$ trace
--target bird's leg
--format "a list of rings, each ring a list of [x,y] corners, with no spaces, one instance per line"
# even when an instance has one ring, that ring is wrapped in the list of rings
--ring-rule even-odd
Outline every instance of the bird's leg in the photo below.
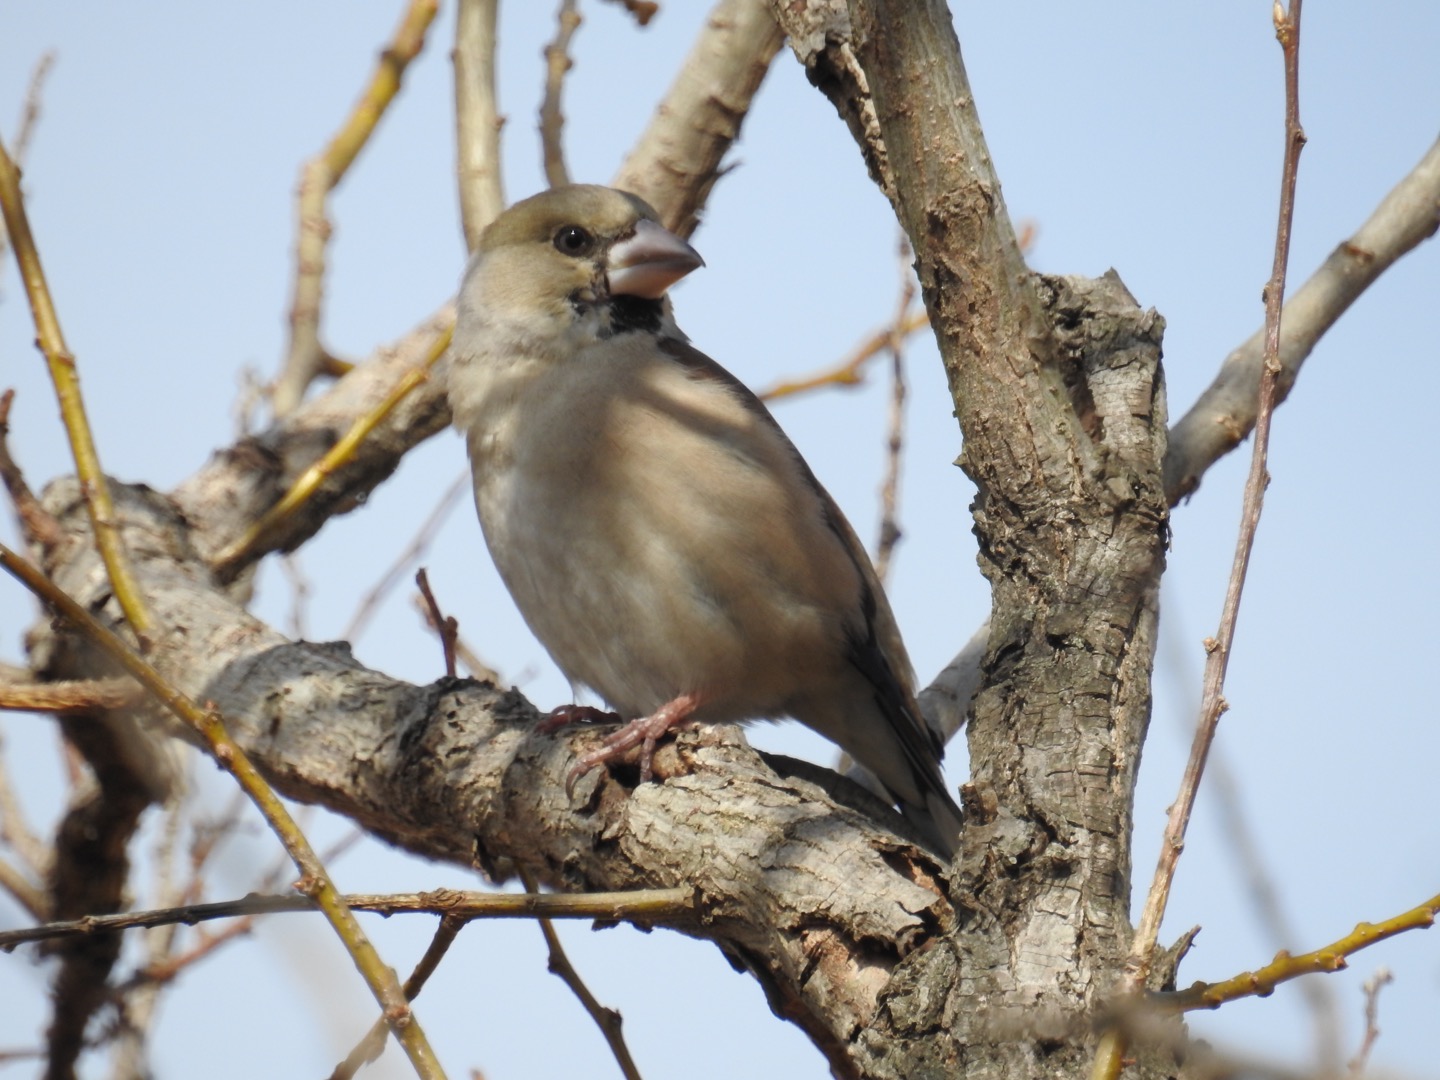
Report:
[[[568,704],[555,707],[542,717],[536,728],[542,733],[550,734],[561,728],[575,723],[612,722],[617,723],[622,720],[619,714],[587,705]]]
[[[624,754],[636,746],[640,746],[640,779],[643,784],[652,778],[652,759],[657,740],[672,728],[686,722],[700,706],[701,700],[697,694],[686,693],[668,702],[648,716],[635,719],[607,738],[599,748],[581,756],[567,777],[567,790],[571,789],[576,781],[587,772]]]

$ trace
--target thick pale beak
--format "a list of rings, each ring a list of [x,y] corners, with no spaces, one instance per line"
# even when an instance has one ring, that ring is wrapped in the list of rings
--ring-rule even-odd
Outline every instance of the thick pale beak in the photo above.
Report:
[[[611,294],[635,296],[652,300],[660,299],[671,285],[692,271],[704,265],[703,259],[687,242],[649,219],[642,219],[637,223],[634,234],[611,247],[607,262],[607,272]]]

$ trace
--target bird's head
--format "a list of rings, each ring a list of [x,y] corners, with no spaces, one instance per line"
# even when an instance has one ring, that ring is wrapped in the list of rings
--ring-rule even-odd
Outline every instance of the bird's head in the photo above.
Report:
[[[581,327],[602,337],[632,325],[659,324],[668,288],[704,262],[689,244],[660,225],[656,212],[643,200],[630,193],[595,185],[572,185],[549,190],[514,204],[484,230],[460,292],[461,309],[493,327],[526,325],[537,337],[565,337]]]

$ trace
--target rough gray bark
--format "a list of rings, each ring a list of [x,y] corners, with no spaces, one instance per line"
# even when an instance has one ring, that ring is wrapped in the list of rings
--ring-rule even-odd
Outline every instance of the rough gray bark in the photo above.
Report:
[[[447,312],[262,434],[224,451],[170,496],[116,484],[117,514],[157,625],[152,659],[188,695],[217,704],[241,742],[284,794],[335,809],[403,848],[506,877],[518,863],[558,889],[693,885],[697,909],[673,928],[714,942],[762,983],[777,1014],[800,1024],[843,1077],[1081,1077],[1088,1071],[1093,1019],[1128,944],[1132,794],[1150,707],[1149,685],[1167,516],[1161,468],[1166,452],[1160,316],[1140,309],[1114,274],[1097,281],[1033,276],[1023,264],[985,146],[947,10],[934,0],[772,0],[772,10],[814,83],[835,103],[910,238],[965,440],[963,466],[979,488],[974,513],[982,569],[994,587],[991,625],[968,731],[972,765],[962,857],[949,872],[866,814],[864,794],[763,760],[730,727],[685,734],[662,746],[654,764],[661,783],[639,786],[625,767],[587,775],[571,801],[563,794],[566,769],[595,733],[535,734],[535,708],[516,693],[465,680],[413,687],[361,667],[343,645],[295,644],[253,617],[206,563],[425,353]],[[745,21],[712,27],[714,48],[746,88],[738,99],[702,84],[692,107],[735,120],[714,141],[708,127],[657,140],[626,171],[650,177],[677,144],[707,163],[684,173],[669,214],[692,222],[775,39],[750,0]],[[438,386],[423,387],[262,551],[295,548],[391,474],[404,452],[448,422]],[[71,538],[36,554],[64,589],[114,617],[73,483],[57,484],[46,498]],[[83,648],[47,624],[35,632],[36,670],[68,677],[111,673]],[[1148,1050],[1127,1076],[1173,1076],[1173,1060]]]
[[[1092,637],[1123,645],[1119,612],[1106,608],[1092,631],[1072,627],[1074,657],[1045,711],[988,720],[1033,731],[1026,745],[1004,736],[1025,769],[1062,775],[1065,793],[1044,796],[1043,828],[996,799],[1009,791],[989,778],[971,788],[972,820],[958,893],[933,860],[801,776],[780,776],[727,727],[684,736],[656,758],[661,783],[636,787],[633,772],[595,773],[581,782],[573,803],[564,796],[564,774],[591,731],[552,737],[534,734],[535,709],[516,693],[461,680],[417,688],[361,667],[343,645],[294,644],[250,615],[214,580],[197,547],[194,523],[158,492],[116,485],[117,505],[140,580],[159,627],[151,658],[187,694],[220,707],[235,734],[283,793],[348,815],[378,835],[418,853],[503,874],[518,860],[556,888],[595,889],[692,884],[698,913],[676,929],[712,940],[762,982],[777,1013],[802,1025],[843,1076],[945,1075],[974,1054],[975,1030],[1014,1022],[1013,1006],[975,1011],[965,988],[1004,951],[1017,944],[1026,960],[1021,999],[1072,963],[1077,911],[1106,911],[1123,890],[1128,808],[1116,812],[1113,794],[1133,773],[1131,742],[1142,728],[1148,696],[1132,685],[1140,646],[1117,662],[1118,680],[1082,646]],[[1114,433],[1113,455],[1131,461],[1126,439],[1160,417],[1148,409],[1155,389],[1158,326],[1113,283],[1047,282],[1044,294],[1067,324],[1086,328],[1064,351],[1075,378],[1092,386],[1097,415]],[[47,568],[63,587],[96,609],[108,601],[74,483],[52,486],[45,503],[77,539],[49,551]],[[1099,533],[1069,590],[1104,594],[1114,537]],[[73,670],[86,651],[44,629],[37,637],[35,659]],[[1109,937],[1092,928],[1084,986],[1098,988]],[[1144,646],[1154,619],[1144,605],[1131,616]],[[1087,735],[1082,753],[1060,740],[1060,729]],[[1094,869],[1084,865],[1093,846],[1106,853]]]
[[[1149,683],[1167,513],[1160,468],[1165,448],[1165,407],[1159,361],[1162,320],[1138,309],[1113,274],[1100,282],[1037,280],[1025,270],[989,159],[945,4],[855,0],[842,15],[836,3],[774,6],[813,82],[832,95],[908,234],[966,442],[961,464],[980,489],[974,510],[982,570],[993,585],[992,629],[968,732],[973,776],[965,792],[970,821],[952,891],[964,928],[933,954],[933,970],[914,986],[891,987],[876,1024],[859,1043],[867,1076],[1081,1076],[1088,1070],[1090,1037],[1082,1016],[1101,1001],[1128,943],[1131,812],[1136,769],[1150,708]],[[823,33],[810,24],[818,11],[832,21]]]

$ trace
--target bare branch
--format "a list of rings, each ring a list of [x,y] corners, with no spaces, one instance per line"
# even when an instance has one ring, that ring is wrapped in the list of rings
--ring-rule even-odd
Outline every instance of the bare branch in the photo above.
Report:
[[[442,650],[444,647],[443,638],[448,635],[451,639],[456,658],[464,665],[470,677],[499,686],[502,678],[499,672],[484,661],[458,634],[458,626],[452,631],[436,621],[436,614],[422,596],[417,595],[414,599],[414,605],[421,615],[427,629],[442,639]],[[518,684],[524,681],[525,672],[523,670],[515,680]]]
[[[300,887],[325,913],[380,1005],[396,1037],[406,1051],[418,1074],[428,1080],[441,1080],[444,1075],[417,1020],[412,1016],[393,971],[384,964],[349,911],[326,871],[286,808],[227,731],[221,716],[213,710],[203,710],[170,683],[135,650],[92,616],[88,610],[6,546],[0,543],[0,565],[145,686],[157,700],[201,737],[217,764],[231,774],[256,805],[302,874]]]
[[[405,372],[388,393],[371,411],[357,419],[343,437],[300,477],[278,502],[271,507],[240,537],[216,555],[214,569],[220,580],[229,581],[262,550],[268,538],[285,527],[320,490],[327,479],[352,461],[375,429],[391,415],[415,390],[429,379],[432,370],[449,348],[453,324],[436,335],[424,362]]]
[[[123,708],[134,704],[145,696],[143,689],[129,677],[111,679],[16,683],[0,679],[0,710],[16,710],[76,714]]]
[[[44,83],[54,65],[56,58],[55,50],[46,50],[37,62],[32,72],[23,103],[21,115],[14,141],[14,160],[17,169],[23,170],[32,138],[38,126],[41,110]],[[3,220],[0,218],[0,258],[2,258],[8,243],[8,231]]]
[[[904,407],[906,392],[904,365],[904,349],[905,327],[916,292],[911,265],[912,254],[908,243],[902,234],[898,253],[902,286],[887,344],[892,361],[892,389],[888,419],[886,471],[881,490],[881,524],[874,562],[877,575],[883,584],[886,579],[893,551],[902,534],[897,522],[898,494],[904,431]]]
[[[445,428],[450,423],[444,392],[438,380],[427,380],[386,413],[398,384],[424,365],[453,325],[454,308],[447,305],[395,344],[382,347],[375,356],[262,433],[218,450],[205,465],[171,493],[172,499],[194,526],[193,542],[211,559],[253,530],[256,520],[268,511],[349,432],[367,416],[385,416],[309,497],[300,501],[297,511],[274,522],[234,566],[236,574],[270,551],[295,549],[334,516],[355,509],[369,492],[393,472],[407,451]]]
[[[782,41],[781,32],[763,0],[720,0],[711,12],[699,36],[647,128],[613,179],[614,186],[642,196],[656,208],[667,227],[686,238],[694,232],[710,191],[721,172],[721,160],[739,134],[741,125]]]
[[[327,195],[339,184],[399,90],[405,70],[423,48],[426,32],[438,9],[438,0],[410,0],[400,25],[388,46],[383,50],[375,72],[354,109],[325,149],[303,167],[297,197],[297,232],[295,270],[290,318],[291,334],[287,357],[274,389],[273,406],[276,416],[285,417],[299,405],[310,383],[325,365],[327,357],[319,339],[319,323],[325,265],[325,254],[331,229],[325,210]]]
[[[66,344],[28,220],[17,167],[0,142],[0,205],[26,291],[37,335],[37,343],[46,360],[89,513],[96,542],[117,602],[143,646],[150,621],[113,522],[115,514],[108,481],[102,469],[82,399],[77,365]]]
[[[1281,318],[1292,228],[1299,157],[1305,138],[1299,119],[1298,55],[1302,0],[1291,0],[1288,14],[1277,1],[1274,9],[1277,36],[1282,48],[1285,73],[1285,135],[1280,202],[1271,276],[1264,290],[1266,331],[1265,357],[1256,410],[1256,439],[1245,489],[1235,553],[1216,638],[1208,640],[1199,720],[1179,791],[1170,809],[1154,877],[1134,935],[1121,984],[1126,993],[1138,994],[1146,985],[1160,928],[1205,763],[1221,715],[1228,706],[1222,694],[1240,603],[1269,478],[1267,463],[1270,423],[1276,403]],[[1124,1035],[1112,1030],[1102,1038],[1092,1075],[1096,1080],[1113,1080],[1119,1073],[1124,1052]]]
[[[1363,986],[1365,998],[1365,1030],[1361,1046],[1348,1065],[1349,1075],[1357,1077],[1363,1075],[1371,1053],[1380,1033],[1378,1022],[1378,1003],[1380,991],[1395,980],[1389,968],[1381,967]]]
[[[415,576],[415,581],[422,597],[430,624],[436,628],[441,640],[446,677],[453,679],[457,677],[456,662],[456,641],[458,633],[458,622],[453,616],[447,617],[443,615],[429,583],[427,571],[422,567]]]
[[[884,327],[864,339],[843,359],[834,365],[811,375],[782,380],[759,392],[757,396],[766,401],[775,400],[832,385],[844,387],[859,385],[864,382],[864,370],[870,361],[889,348],[898,330],[906,337],[929,325],[928,315],[922,308],[908,312],[899,326]]]
[[[542,916],[538,921],[548,949],[548,970],[561,979],[576,997],[599,1029],[617,1063],[623,1076],[630,1080],[641,1080],[641,1076],[625,1041],[622,1028],[623,1024],[620,1012],[600,1004],[571,963],[550,919]],[[537,886],[532,875],[520,866],[518,872],[527,892],[537,893]]]
[[[1440,144],[1438,140],[1409,174],[1394,187],[1356,233],[1340,245],[1284,305],[1279,355],[1281,368],[1276,387],[1277,403],[1286,399],[1305,360],[1326,331],[1392,264],[1440,230]],[[1166,493],[1172,505],[1195,490],[1208,467],[1239,444],[1254,428],[1265,331],[1264,327],[1228,356],[1215,379],[1186,414],[1171,428],[1165,466]]]
[[[456,42],[453,57],[456,112],[457,173],[462,223],[468,251],[474,251],[483,230],[505,207],[500,158],[500,134],[504,121],[498,112],[496,85],[497,12],[498,0],[460,0],[457,9]]]
[[[441,528],[459,503],[462,495],[470,488],[471,478],[468,468],[455,479],[417,530],[413,538],[374,587],[364,596],[341,635],[341,639],[353,642],[363,633],[373,615],[385,597],[405,575],[408,568],[423,558]]]
[[[462,917],[447,913],[442,919],[426,951],[404,984],[404,993],[411,1002],[419,995],[428,979],[434,972],[467,921]],[[346,1058],[332,1073],[330,1080],[351,1080],[363,1066],[377,1060],[383,1050],[388,1029],[383,1016],[373,1024],[370,1030]]]
[[[1167,1009],[1185,1011],[1215,1008],[1226,1002],[1253,996],[1268,996],[1280,983],[1308,974],[1339,971],[1347,967],[1347,958],[1370,946],[1405,932],[1431,928],[1440,914],[1440,894],[1401,914],[1375,923],[1361,922],[1351,933],[1317,949],[1298,955],[1281,952],[1270,964],[1217,983],[1197,982],[1186,989],[1160,998],[1161,1005]]]
[[[866,74],[857,55],[852,34],[851,15],[847,5],[836,0],[812,0],[804,3],[770,0],[771,10],[811,82],[834,106],[858,145],[871,177],[894,206],[897,194],[889,156]]]
[[[375,894],[348,894],[343,898],[350,909],[385,915],[418,914],[480,918],[532,919],[541,918],[620,920],[662,924],[685,923],[694,917],[693,893],[688,888],[677,888],[567,894],[533,893],[497,893],[444,889],[415,893]],[[21,944],[134,929],[285,913],[320,912],[319,903],[306,895],[251,895],[235,900],[95,916],[0,932],[0,950],[10,951]]]
[[[561,0],[555,38],[544,50],[546,65],[545,91],[540,110],[539,128],[542,142],[544,171],[550,187],[564,186],[571,182],[564,156],[562,137],[564,123],[561,102],[564,78],[574,64],[569,55],[570,41],[583,20],[578,12],[576,0]]]
[[[15,396],[14,389],[7,389],[0,396],[0,480],[5,486],[20,525],[21,531],[27,542],[42,548],[52,547],[60,541],[62,534],[56,522],[43,510],[11,454],[9,447],[9,417]]]

